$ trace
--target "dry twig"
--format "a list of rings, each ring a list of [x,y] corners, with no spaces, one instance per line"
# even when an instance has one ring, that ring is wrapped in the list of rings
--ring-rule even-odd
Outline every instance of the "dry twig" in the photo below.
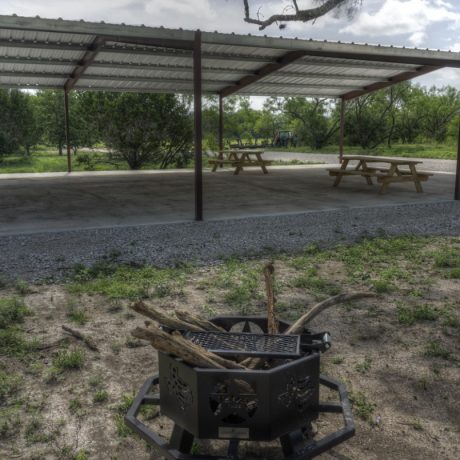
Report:
[[[64,325],[62,325],[62,329],[70,334],[79,340],[83,341],[88,348],[94,351],[99,352],[99,350],[97,346],[92,339],[86,336],[80,332],[76,330]]]

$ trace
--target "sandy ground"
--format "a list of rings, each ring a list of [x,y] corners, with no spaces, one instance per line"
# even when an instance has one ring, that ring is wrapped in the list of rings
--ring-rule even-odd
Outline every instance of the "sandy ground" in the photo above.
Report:
[[[157,371],[156,351],[131,337],[128,332],[144,320],[127,309],[128,300],[114,300],[102,295],[75,294],[66,284],[34,286],[23,298],[33,314],[20,326],[28,339],[36,339],[42,349],[22,359],[0,355],[0,369],[23,376],[17,391],[0,402],[0,459],[148,459],[148,446],[135,435],[124,432],[119,425],[123,402],[137,392],[145,379]],[[332,335],[333,347],[322,356],[322,373],[345,382],[355,399],[363,394],[371,413],[361,415],[355,403],[356,436],[318,458],[324,459],[458,459],[460,455],[460,376],[458,354],[460,345],[458,323],[445,324],[443,315],[432,321],[418,321],[409,326],[398,322],[398,306],[426,304],[441,313],[449,307],[458,320],[460,280],[448,279],[425,267],[411,282],[401,278],[397,292],[381,294],[377,298],[329,309],[312,322],[311,329],[318,331],[328,330]],[[202,267],[188,272],[184,285],[161,298],[151,296],[150,302],[170,312],[176,307],[186,307],[201,314],[240,313],[264,313],[263,296],[236,310],[230,310],[225,301],[228,290],[220,287],[223,277],[219,267]],[[319,299],[311,290],[291,285],[299,272],[288,259],[276,261],[277,281],[280,287],[278,301],[280,316],[293,320]],[[54,357],[61,349],[85,351],[82,369],[65,372],[54,381],[49,377]],[[350,274],[342,263],[326,261],[317,266],[320,276],[346,289]],[[96,342],[100,352],[91,351],[75,338],[60,341],[65,335],[60,327],[63,323],[81,331]],[[451,351],[448,358],[425,355],[426,345],[434,339]],[[337,425],[330,417],[323,417],[315,425],[319,437]],[[88,321],[82,326],[69,321],[69,311],[75,308],[84,312]],[[246,452],[262,453],[276,459],[279,449],[272,446],[267,449],[252,445]],[[161,420],[154,425],[160,433],[167,435],[171,424]],[[204,453],[210,443],[198,441],[194,449]],[[6,286],[0,293],[1,298],[18,294]],[[94,395],[107,391],[106,400],[97,402]],[[264,261],[251,262],[261,269]],[[366,287],[366,280],[357,282],[357,286]],[[4,428],[5,420],[9,421],[9,429]],[[260,274],[260,285],[263,290],[263,278]]]

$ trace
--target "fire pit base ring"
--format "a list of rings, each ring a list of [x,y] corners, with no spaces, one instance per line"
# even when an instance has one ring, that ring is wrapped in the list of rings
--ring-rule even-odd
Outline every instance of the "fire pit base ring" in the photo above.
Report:
[[[196,455],[190,454],[194,436],[180,427],[175,425],[169,442],[155,433],[136,417],[142,405],[160,405],[160,395],[151,393],[151,388],[159,384],[159,375],[147,379],[125,417],[125,422],[155,449],[150,460],[164,457],[168,460],[245,460],[238,456],[239,439],[232,439],[228,441],[228,447],[227,456]],[[345,386],[339,382],[321,375],[320,384],[338,393],[340,403],[320,403],[318,409],[319,414],[324,413],[335,413],[343,415],[344,426],[339,430],[326,436],[319,440],[306,440],[300,428],[280,438],[281,446],[286,460],[308,460],[328,450],[353,436],[355,431],[351,407]]]

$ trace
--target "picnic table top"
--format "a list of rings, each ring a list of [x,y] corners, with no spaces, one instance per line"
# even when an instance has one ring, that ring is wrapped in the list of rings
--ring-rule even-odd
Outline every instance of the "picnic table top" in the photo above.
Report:
[[[227,149],[219,151],[219,153],[233,153],[252,154],[264,153],[264,150],[258,149]]]
[[[342,159],[351,160],[358,160],[362,161],[363,160],[367,162],[376,162],[396,164],[407,165],[413,164],[413,165],[422,163],[422,161],[418,160],[407,159],[391,157],[384,157],[364,155],[343,155]]]

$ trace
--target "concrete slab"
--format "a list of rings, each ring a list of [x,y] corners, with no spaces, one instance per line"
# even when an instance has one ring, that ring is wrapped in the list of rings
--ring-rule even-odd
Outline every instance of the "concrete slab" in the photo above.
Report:
[[[176,222],[193,220],[194,208],[194,176],[191,170],[160,172],[81,173],[69,175],[56,175],[11,177],[0,180],[0,235],[62,230]],[[269,175],[263,175],[259,169],[249,169],[235,177],[230,170],[220,170],[216,173],[204,172],[204,215],[207,220],[363,207],[443,201],[452,199],[454,191],[454,175],[449,173],[439,173],[423,184],[426,193],[416,194],[413,184],[391,184],[388,194],[378,195],[379,185],[368,186],[363,178],[355,177],[345,178],[338,188],[332,187],[333,179],[329,177],[322,165],[318,167],[271,167]]]

